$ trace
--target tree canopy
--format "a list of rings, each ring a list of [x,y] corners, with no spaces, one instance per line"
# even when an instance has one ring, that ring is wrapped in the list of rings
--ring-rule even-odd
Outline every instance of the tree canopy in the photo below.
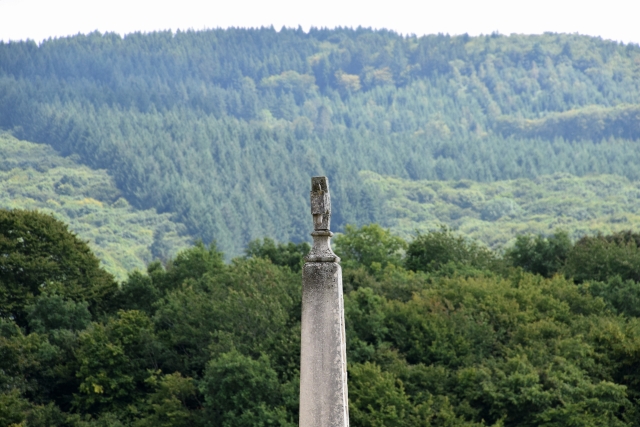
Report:
[[[637,371],[640,343],[639,278],[634,269],[638,234],[631,231],[572,240],[560,231],[552,236],[520,236],[506,253],[494,252],[445,228],[422,233],[407,241],[372,223],[363,227],[348,226],[336,245],[344,255],[345,307],[348,358],[350,421],[353,426],[504,426],[577,425],[638,426],[640,387]],[[165,263],[151,263],[146,272],[132,271],[126,281],[102,294],[78,277],[71,287],[43,288],[29,296],[21,316],[15,317],[13,300],[0,299],[0,420],[4,425],[96,427],[101,426],[297,426],[298,404],[301,293],[299,265],[290,263],[302,248],[265,239],[250,244],[245,255],[226,263],[217,246],[198,243]],[[3,216],[21,224],[2,229],[4,259],[30,254],[36,264],[45,252],[42,245],[29,252],[15,242],[13,230],[21,229],[22,236],[52,236],[77,249],[60,252],[50,276],[37,276],[49,284],[65,269],[88,257],[84,265],[96,267],[97,261],[64,225],[41,213],[1,211]],[[30,281],[10,289],[17,295],[28,291]],[[112,278],[93,268],[92,277]]]
[[[12,210],[14,211],[0,210],[0,317],[15,319],[18,325],[26,327],[26,307],[34,302],[39,295],[52,292],[72,300],[88,302],[94,310],[98,310],[103,302],[107,299],[118,289],[114,278],[100,267],[100,261],[90,250],[88,246],[68,230],[66,225],[50,216],[30,211]]]

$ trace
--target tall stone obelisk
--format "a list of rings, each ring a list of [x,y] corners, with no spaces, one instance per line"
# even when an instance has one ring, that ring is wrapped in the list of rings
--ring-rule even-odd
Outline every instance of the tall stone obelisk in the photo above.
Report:
[[[311,183],[311,211],[313,218],[314,230],[311,234],[314,242],[311,251],[305,258],[303,275],[301,333],[300,410],[299,427],[349,427],[348,408],[345,333],[342,276],[339,258],[331,250],[330,239],[333,234],[330,230],[331,204],[327,177],[313,177]]]

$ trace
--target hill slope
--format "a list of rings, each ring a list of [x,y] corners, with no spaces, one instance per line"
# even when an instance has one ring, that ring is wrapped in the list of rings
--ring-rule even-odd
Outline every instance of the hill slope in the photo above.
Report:
[[[189,245],[190,240],[186,235],[184,226],[172,222],[167,214],[158,215],[154,210],[141,211],[133,208],[122,198],[111,177],[103,170],[93,170],[77,164],[72,159],[59,157],[50,147],[18,140],[5,134],[0,134],[0,209],[35,209],[50,214],[66,223],[83,240],[88,241],[91,248],[102,261],[106,269],[121,280],[125,279],[128,271],[135,269],[145,270],[147,264],[154,259],[169,259],[180,249]]]
[[[482,182],[534,177],[562,172],[576,175],[611,174],[640,179],[638,112],[640,101],[640,47],[574,35],[451,37],[447,36],[403,37],[387,31],[337,29],[311,31],[260,29],[233,29],[190,32],[119,35],[97,33],[47,41],[38,46],[32,42],[0,43],[0,126],[27,140],[48,144],[64,155],[76,154],[85,165],[108,170],[124,197],[139,209],[155,208],[187,226],[190,234],[217,241],[228,254],[237,255],[249,239],[269,235],[282,241],[307,239],[307,196],[310,175],[330,175],[338,230],[347,223],[386,222],[378,193],[357,177],[362,170],[414,180],[472,180]]]
[[[381,208],[386,221],[384,225],[406,239],[417,231],[423,232],[436,229],[442,224],[457,229],[461,234],[480,241],[495,249],[503,248],[510,245],[518,234],[536,234],[549,235],[559,229],[567,231],[574,239],[587,235],[602,233],[606,234],[629,229],[636,229],[640,223],[640,182],[612,175],[578,177],[567,174],[544,175],[532,180],[524,178],[515,180],[480,183],[467,180],[453,181],[413,181],[379,175],[365,170],[359,175],[365,183],[376,186],[384,201]]]

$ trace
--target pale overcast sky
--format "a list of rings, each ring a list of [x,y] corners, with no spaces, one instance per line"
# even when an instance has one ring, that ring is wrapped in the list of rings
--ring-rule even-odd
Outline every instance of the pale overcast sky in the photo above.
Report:
[[[176,1],[152,0],[0,0],[0,40],[43,39],[93,31],[126,33],[141,31],[238,27],[273,26],[277,28],[302,26],[306,31],[311,27],[359,26],[391,29],[404,34],[448,33],[453,34],[489,34],[495,31],[503,34],[520,33],[530,34],[548,31],[591,35],[624,42],[640,43],[640,0],[579,1],[575,0],[441,0],[394,0],[390,1],[338,0],[310,1],[276,0],[229,0],[225,1],[183,0]]]

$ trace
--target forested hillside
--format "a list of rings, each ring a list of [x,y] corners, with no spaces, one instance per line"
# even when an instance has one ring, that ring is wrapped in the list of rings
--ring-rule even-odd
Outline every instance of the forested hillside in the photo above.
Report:
[[[229,255],[237,255],[251,238],[271,236],[281,241],[306,239],[307,196],[310,175],[331,176],[336,226],[392,221],[380,207],[384,200],[377,187],[359,178],[361,170],[411,180],[469,180],[483,182],[536,177],[562,172],[577,176],[608,174],[639,180],[640,47],[575,35],[451,37],[447,36],[403,37],[392,32],[361,29],[303,30],[262,28],[119,35],[95,33],[42,42],[0,43],[0,126],[21,139],[49,144],[64,156],[75,155],[84,164],[109,171],[122,195],[135,207],[167,213],[207,243],[215,240]]]
[[[90,247],[101,260],[105,269],[121,280],[126,279],[128,272],[134,269],[144,270],[152,260],[167,260],[176,255],[177,251],[186,247],[191,243],[184,226],[171,221],[168,214],[159,215],[152,209],[144,211],[132,208],[113,183],[113,179],[103,170],[93,170],[75,163],[72,158],[62,158],[52,149],[44,145],[20,141],[7,135],[0,134],[0,208],[39,210],[65,222],[83,240],[88,242]]]

